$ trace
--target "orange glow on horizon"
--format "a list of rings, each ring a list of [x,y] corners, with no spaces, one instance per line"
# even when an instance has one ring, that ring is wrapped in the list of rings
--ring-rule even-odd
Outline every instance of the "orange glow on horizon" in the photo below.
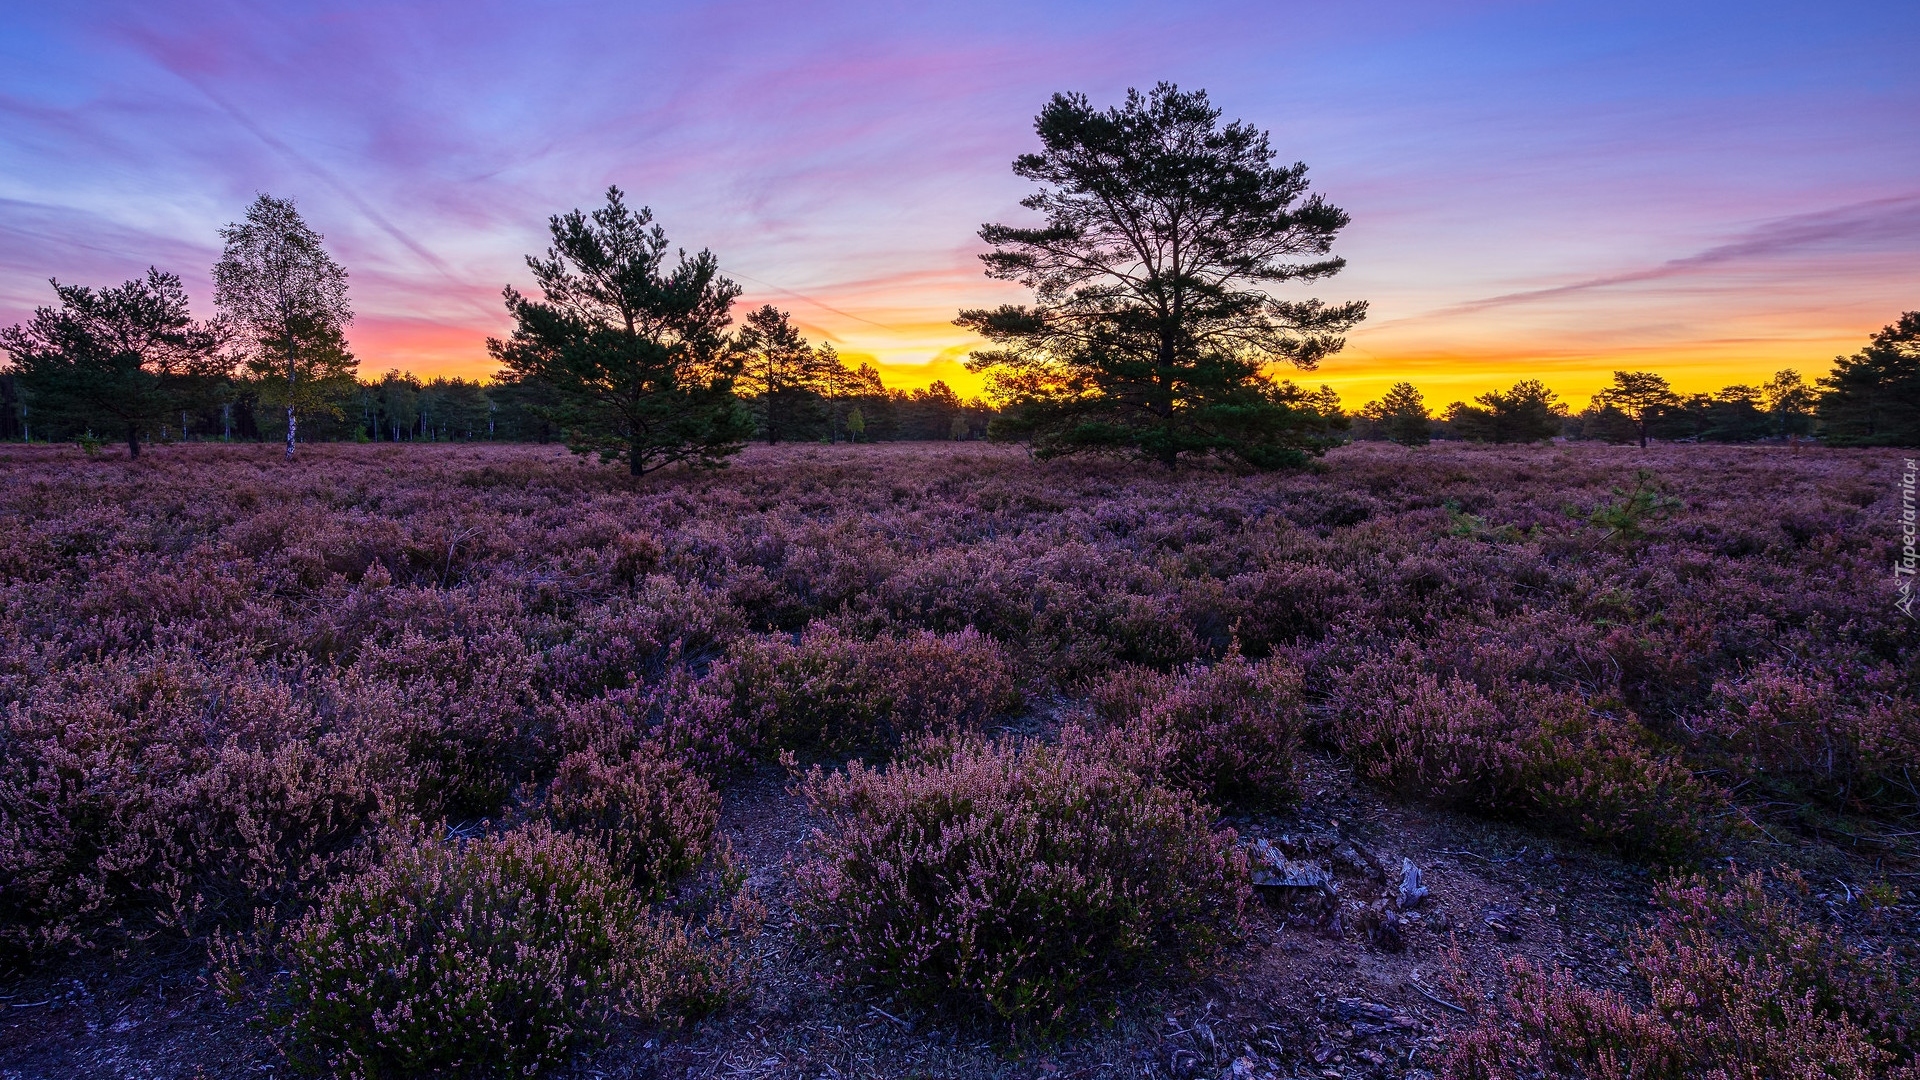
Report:
[[[1407,380],[1421,390],[1433,410],[1527,379],[1540,379],[1576,411],[1619,370],[1649,370],[1667,377],[1678,393],[1711,392],[1736,383],[1758,384],[1791,367],[1811,383],[1829,371],[1833,356],[1856,352],[1879,323],[1853,330],[1837,329],[1860,315],[1850,312],[1810,318],[1818,327],[1774,325],[1752,339],[1669,340],[1643,344],[1587,342],[1532,326],[1480,327],[1469,341],[1405,324],[1361,327],[1350,339],[1348,347],[1309,372],[1278,365],[1271,374],[1307,386],[1330,385],[1350,411],[1380,396],[1394,383]],[[832,343],[847,363],[872,363],[889,389],[914,390],[942,381],[964,400],[982,395],[985,379],[964,366],[969,354],[982,343],[952,324],[947,308],[932,308],[923,290],[955,286],[955,281],[901,283],[895,291],[876,281],[845,288],[857,297],[832,296],[832,309],[809,299],[772,297],[812,340]],[[485,351],[485,337],[507,333],[503,314],[501,326],[476,326],[418,318],[366,317],[351,329],[363,379],[397,369],[425,379],[444,376],[488,380],[498,368]],[[976,293],[960,301],[982,302]]]

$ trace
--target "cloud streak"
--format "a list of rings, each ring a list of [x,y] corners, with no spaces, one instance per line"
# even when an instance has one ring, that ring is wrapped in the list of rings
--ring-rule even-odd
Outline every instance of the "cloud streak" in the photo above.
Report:
[[[1863,249],[1920,250],[1920,192],[1785,217],[1762,224],[1738,239],[1644,269],[1595,277],[1572,283],[1513,292],[1453,305],[1434,314],[1463,315],[1627,285],[1639,284],[1710,272],[1737,265],[1826,249],[1855,253]]]
[[[676,244],[714,250],[755,299],[791,305],[807,329],[896,372],[950,373],[972,343],[949,321],[958,309],[1020,300],[1020,290],[980,275],[978,223],[1030,220],[1008,161],[1033,146],[1032,116],[1052,92],[1081,89],[1103,104],[1163,78],[1207,89],[1228,114],[1270,130],[1283,159],[1308,161],[1315,188],[1352,213],[1346,273],[1320,286],[1327,299],[1371,299],[1376,316],[1312,377],[1363,389],[1402,370],[1494,386],[1522,356],[1592,369],[1659,356],[1683,382],[1804,352],[1816,362],[1920,299],[1920,74],[1910,62],[1920,8],[1862,0],[1815,12],[1784,0],[1709,0],[1682,6],[1363,0],[1334,12],[1305,0],[1166,4],[991,0],[961,8],[832,0],[819,4],[588,0],[536,7],[491,0],[385,5],[313,0],[268,5],[182,0],[162,12],[127,0],[38,6],[0,25],[0,325],[27,316],[51,276],[114,283],[154,265],[181,271],[200,298],[221,226],[258,190],[294,197],[354,275],[355,349],[370,369],[485,375],[484,337],[501,332],[500,286],[526,283],[523,254],[544,248],[547,215],[593,204],[611,182],[654,210]]]

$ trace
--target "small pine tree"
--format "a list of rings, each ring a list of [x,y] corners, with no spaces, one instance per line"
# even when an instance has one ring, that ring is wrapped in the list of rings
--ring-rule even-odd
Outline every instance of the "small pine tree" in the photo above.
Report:
[[[1655,373],[1615,371],[1613,384],[1594,395],[1593,405],[1615,409],[1632,423],[1640,446],[1644,448],[1648,445],[1649,430],[1664,411],[1678,406],[1681,402],[1665,378]]]
[[[545,259],[527,258],[545,299],[537,302],[508,287],[504,296],[517,325],[509,340],[489,339],[488,348],[513,380],[540,391],[528,404],[560,429],[575,454],[598,453],[602,461],[624,460],[635,477],[680,461],[713,468],[741,449],[753,428],[731,389],[742,359],[724,334],[739,287],[719,273],[717,259],[707,250],[690,257],[682,250],[676,267],[667,267],[668,240],[647,209],[629,210],[618,187],[608,189],[606,206],[589,215],[577,210],[549,219],[552,244]]]
[[[1403,446],[1413,447],[1427,445],[1431,438],[1431,416],[1418,389],[1408,382],[1400,382],[1393,385],[1382,399],[1366,404],[1361,410],[1362,417],[1376,424],[1388,439]]]

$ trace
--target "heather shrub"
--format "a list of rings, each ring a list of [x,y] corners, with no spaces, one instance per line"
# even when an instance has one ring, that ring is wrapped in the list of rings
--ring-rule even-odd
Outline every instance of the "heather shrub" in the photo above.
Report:
[[[538,659],[520,641],[507,635],[489,635],[473,642],[457,637],[429,640],[409,628],[391,644],[367,644],[354,666],[327,681],[328,693],[345,723],[368,745],[381,748],[393,766],[392,785],[409,791],[410,809],[424,818],[476,819],[496,813],[516,785],[551,764],[553,707],[536,692]]]
[[[1299,670],[1277,659],[1253,663],[1234,653],[1213,666],[1194,664],[1169,675],[1138,668],[1122,669],[1094,688],[1090,696],[1094,740],[1118,737],[1130,745],[1153,777],[1216,804],[1258,809],[1288,803],[1299,794],[1297,757],[1305,724],[1305,700]]]
[[[495,837],[465,841],[424,839],[398,845],[377,868],[337,884],[287,932],[283,960],[288,970],[277,989],[287,1028],[286,1049],[297,1065],[346,1077],[530,1075],[564,1065],[576,1050],[600,1039],[617,1016],[654,1017],[671,1006],[702,1003],[701,971],[686,963],[700,952],[700,942],[679,919],[648,910],[594,842],[534,826]]]
[[[249,919],[255,907],[278,905],[355,858],[352,844],[379,801],[363,747],[324,728],[283,673],[240,665],[228,673],[210,673],[189,657],[151,656],[75,667],[36,681],[28,697],[5,706],[4,753],[0,753],[0,946],[18,958],[39,958],[107,944],[199,933],[211,924]]]
[[[708,852],[718,818],[719,798],[705,780],[680,762],[668,757],[657,743],[644,742],[623,758],[611,760],[595,752],[575,752],[562,760],[548,791],[545,812],[556,827],[596,840],[614,867],[629,874],[638,892],[657,900],[671,883],[698,865]]]
[[[1459,1080],[1491,1080],[1544,1075],[1673,1078],[1819,1077],[1869,1078],[1913,1075],[1920,994],[1891,958],[1862,952],[1832,930],[1804,920],[1785,903],[1767,895],[1761,874],[1713,883],[1698,877],[1673,879],[1655,891],[1659,910],[1653,925],[1635,935],[1628,953],[1647,993],[1644,1001],[1582,986],[1563,970],[1544,970],[1522,958],[1507,961],[1504,1008],[1486,1014],[1451,1052],[1443,1074]]]
[[[762,636],[740,640],[725,660],[714,664],[707,681],[729,696],[735,716],[748,720],[762,746],[840,750],[891,746],[922,734],[968,729],[1016,707],[1020,699],[1012,669],[997,643],[971,629],[944,635],[927,632],[862,641],[818,622],[794,639]]]
[[[878,770],[853,761],[843,773],[809,772],[801,791],[829,823],[812,838],[796,871],[799,915],[838,960],[838,977],[849,983],[885,988],[922,1005],[986,1014],[1020,1027],[1047,1029],[1073,1021],[1079,1009],[1120,979],[1194,963],[1237,934],[1249,891],[1247,867],[1230,831],[1214,832],[1207,811],[1189,796],[1154,784],[1104,756],[1030,743],[1015,745],[965,737],[920,744],[903,760]]]
[[[1714,688],[1716,708],[1703,720],[1702,729],[1740,774],[1803,792],[1832,803],[1911,808],[1920,803],[1920,714],[1895,670],[1885,666],[1867,668],[1855,663],[1808,664],[1766,661],[1740,676],[1719,681]]]
[[[677,663],[712,658],[741,633],[740,614],[711,589],[683,585],[663,576],[651,576],[636,584],[634,594],[580,610],[570,621],[567,640],[548,650],[543,658],[555,685],[571,695],[582,698],[660,678]]]
[[[1520,682],[1497,682],[1490,693],[1457,675],[1442,679],[1397,661],[1368,660],[1344,674],[1330,704],[1328,734],[1364,777],[1404,795],[1503,814],[1541,819],[1602,845],[1659,857],[1682,857],[1700,840],[1711,795],[1682,763],[1655,750],[1651,736],[1632,722],[1600,714],[1576,693]]]

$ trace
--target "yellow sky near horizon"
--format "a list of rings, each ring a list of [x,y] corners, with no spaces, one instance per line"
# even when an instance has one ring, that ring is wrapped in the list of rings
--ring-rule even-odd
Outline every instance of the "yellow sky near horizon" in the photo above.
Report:
[[[1277,367],[1273,374],[1307,386],[1330,385],[1350,411],[1379,396],[1396,381],[1412,382],[1434,409],[1527,379],[1540,379],[1576,411],[1619,370],[1644,370],[1663,374],[1680,393],[1711,392],[1735,383],[1762,383],[1782,369],[1796,369],[1811,383],[1829,370],[1834,356],[1856,352],[1879,323],[1854,329],[1859,313],[1838,314],[1742,339],[1648,335],[1652,340],[1611,340],[1602,334],[1572,335],[1523,326],[1480,327],[1466,337],[1423,317],[1363,325],[1349,336],[1347,348],[1308,371]],[[981,394],[985,378],[965,368],[968,355],[980,342],[950,322],[908,307],[874,311],[871,319],[803,302],[791,305],[797,326],[812,340],[831,342],[848,363],[872,363],[889,389],[913,390],[943,381],[964,399]],[[451,323],[371,320],[355,327],[354,342],[365,378],[396,368],[426,379],[438,376],[486,379],[497,367],[484,351],[485,331]],[[1556,344],[1536,349],[1522,344],[1531,338]]]

